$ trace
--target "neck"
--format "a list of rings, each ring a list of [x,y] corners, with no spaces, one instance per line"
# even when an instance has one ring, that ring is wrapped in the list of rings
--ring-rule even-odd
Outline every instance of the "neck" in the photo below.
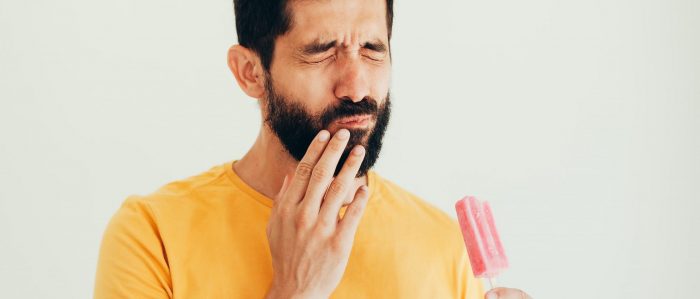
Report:
[[[283,183],[285,175],[291,180],[293,178],[298,162],[285,149],[281,142],[273,132],[267,126],[263,124],[254,144],[244,156],[233,165],[233,170],[244,182],[257,191],[269,198],[274,200],[280,189]],[[354,191],[362,185],[368,185],[367,175],[354,179]],[[353,201],[354,192],[350,192],[344,201],[344,205]]]

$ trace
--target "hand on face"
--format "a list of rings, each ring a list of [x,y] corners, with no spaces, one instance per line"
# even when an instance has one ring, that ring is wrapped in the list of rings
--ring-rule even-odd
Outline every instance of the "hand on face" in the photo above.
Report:
[[[334,171],[350,137],[350,133],[342,128],[331,139],[328,131],[323,130],[314,138],[305,155],[299,163],[294,176],[291,180],[286,179],[274,203],[270,220],[266,230],[272,257],[273,269],[273,283],[267,298],[289,298],[300,296],[311,298],[328,298],[339,283],[347,265],[355,234],[369,197],[369,191],[365,185],[355,190],[353,182],[366,152],[362,146],[354,147],[337,177],[333,177]],[[354,199],[341,220],[339,216],[339,211],[347,194],[354,194]]]

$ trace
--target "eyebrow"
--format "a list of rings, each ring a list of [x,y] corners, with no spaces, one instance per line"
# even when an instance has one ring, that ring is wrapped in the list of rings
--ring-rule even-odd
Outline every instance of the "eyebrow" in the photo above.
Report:
[[[316,54],[323,53],[334,47],[338,46],[337,39],[326,43],[316,40],[304,46],[299,51],[304,55],[310,56]],[[368,49],[374,51],[384,53],[388,50],[386,46],[380,39],[376,39],[373,41],[369,41],[362,44],[362,48]]]
[[[373,51],[384,53],[388,50],[387,49],[386,45],[380,40],[378,39],[374,39],[376,40],[369,42],[365,42],[362,47]]]
[[[319,42],[321,41],[316,40],[302,47],[301,52],[302,54],[307,55],[312,55],[316,54],[323,53],[336,46],[337,45],[337,41],[333,41],[325,43]]]

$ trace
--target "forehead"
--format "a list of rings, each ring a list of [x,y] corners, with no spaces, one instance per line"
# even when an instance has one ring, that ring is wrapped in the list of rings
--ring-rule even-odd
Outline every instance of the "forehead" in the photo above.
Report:
[[[290,38],[298,42],[307,42],[315,40],[336,40],[343,43],[359,43],[364,41],[380,39],[385,42],[388,38],[388,33],[386,25],[386,0],[293,0],[288,3],[292,18],[290,30],[287,34]]]

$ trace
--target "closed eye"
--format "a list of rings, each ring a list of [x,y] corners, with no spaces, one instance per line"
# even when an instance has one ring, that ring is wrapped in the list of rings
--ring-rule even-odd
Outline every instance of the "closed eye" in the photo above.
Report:
[[[320,64],[331,60],[335,60],[336,55],[331,55],[327,57],[320,60],[311,61],[307,61],[308,64]]]
[[[363,56],[373,61],[383,61],[383,57],[381,57],[378,55],[368,55],[367,54],[363,55]]]
[[[365,42],[362,47],[363,56],[371,60],[376,61],[383,61],[385,57],[387,52],[387,48],[385,44],[380,40],[376,40],[369,42]]]

